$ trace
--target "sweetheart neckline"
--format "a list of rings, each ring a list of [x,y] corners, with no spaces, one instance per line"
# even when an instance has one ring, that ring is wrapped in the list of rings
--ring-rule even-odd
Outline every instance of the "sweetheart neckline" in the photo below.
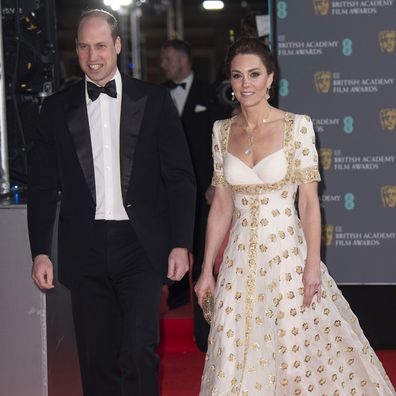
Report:
[[[267,155],[260,160],[253,166],[252,167],[250,166],[237,156],[228,151],[227,150],[227,154],[235,158],[244,165],[251,170],[253,170],[265,160],[274,155],[285,150],[284,149],[283,147]]]
[[[229,124],[225,145],[225,152],[236,158],[249,169],[253,170],[262,162],[269,157],[281,151],[285,151],[286,147],[286,141],[287,135],[286,137],[287,120],[290,113],[289,112],[285,112],[283,116],[283,145],[281,148],[266,156],[260,160],[252,167],[247,164],[241,159],[238,156],[234,155],[228,151],[229,137],[232,123]],[[231,118],[231,120],[235,118],[237,116],[236,115]]]

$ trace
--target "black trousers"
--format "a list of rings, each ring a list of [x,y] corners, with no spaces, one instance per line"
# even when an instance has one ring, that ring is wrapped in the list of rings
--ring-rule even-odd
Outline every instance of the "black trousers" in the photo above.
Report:
[[[159,341],[159,308],[162,284],[159,273],[151,265],[136,236],[129,221],[101,221],[95,221],[94,234],[94,242],[91,247],[85,270],[85,275],[77,286],[71,290],[73,315],[80,365],[84,396],[158,396],[158,373],[159,359],[156,352]]]

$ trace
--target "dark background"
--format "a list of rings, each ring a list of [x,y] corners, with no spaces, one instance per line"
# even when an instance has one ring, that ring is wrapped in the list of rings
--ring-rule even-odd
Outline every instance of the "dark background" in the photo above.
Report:
[[[65,86],[74,82],[82,76],[77,60],[75,49],[75,27],[81,12],[86,9],[101,8],[112,12],[110,8],[105,6],[102,0],[17,0],[5,0],[1,2],[5,77],[7,127],[10,177],[12,183],[26,184],[28,171],[27,157],[31,146],[31,138],[36,126],[40,107],[44,98]],[[225,78],[222,66],[227,49],[231,42],[240,35],[241,19],[250,13],[265,14],[269,11],[267,0],[255,1],[227,0],[223,10],[213,11],[204,11],[201,0],[186,0],[182,2],[183,27],[184,39],[191,44],[193,56],[193,69],[199,79],[213,83],[216,88]],[[141,60],[142,80],[159,83],[165,80],[160,66],[160,46],[168,39],[167,18],[167,5],[176,2],[167,0],[146,0],[140,7]],[[120,30],[123,46],[120,65],[120,70],[132,74],[127,65],[132,64],[131,52],[130,9],[126,9],[128,13],[114,13],[120,23]]]
[[[205,11],[201,5],[203,1],[197,0],[183,0],[182,4],[184,24],[184,40],[188,41],[192,47],[194,64],[194,70],[200,78],[214,82],[222,65],[227,48],[230,43],[232,34],[231,29],[236,37],[240,33],[240,19],[250,12],[257,11],[263,14],[267,13],[267,0],[251,1],[226,0],[224,9],[217,11]],[[165,7],[160,0],[148,0],[140,7],[142,12],[141,23],[142,53],[142,61],[143,79],[153,82],[161,82],[164,78],[159,66],[160,62],[159,54],[161,45],[167,38],[167,15]],[[102,8],[112,11],[104,6],[103,1],[91,0],[82,2],[78,0],[56,0],[58,45],[63,77],[79,74],[79,70],[75,55],[74,32],[76,22],[81,11],[90,8]],[[130,55],[130,32],[122,35],[124,48]]]

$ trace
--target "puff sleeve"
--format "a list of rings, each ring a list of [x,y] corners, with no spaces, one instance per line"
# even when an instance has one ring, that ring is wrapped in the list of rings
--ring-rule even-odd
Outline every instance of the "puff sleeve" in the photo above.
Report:
[[[295,133],[294,145],[295,147],[295,167],[294,174],[296,181],[299,185],[301,184],[320,181],[321,179],[318,167],[318,156],[315,144],[315,135],[312,122],[309,116],[303,115],[297,126]]]
[[[222,121],[216,121],[213,126],[212,141],[213,168],[214,168],[212,180],[212,186],[217,187],[228,187],[228,184],[225,179],[223,169],[223,157],[225,149],[222,145],[223,144],[222,139],[222,125],[223,125]]]

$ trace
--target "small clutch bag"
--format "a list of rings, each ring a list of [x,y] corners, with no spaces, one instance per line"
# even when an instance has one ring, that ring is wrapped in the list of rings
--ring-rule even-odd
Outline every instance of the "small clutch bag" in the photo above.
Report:
[[[203,302],[202,307],[203,311],[203,315],[208,324],[211,324],[212,317],[214,309],[214,297],[212,293],[208,292],[203,296]]]

